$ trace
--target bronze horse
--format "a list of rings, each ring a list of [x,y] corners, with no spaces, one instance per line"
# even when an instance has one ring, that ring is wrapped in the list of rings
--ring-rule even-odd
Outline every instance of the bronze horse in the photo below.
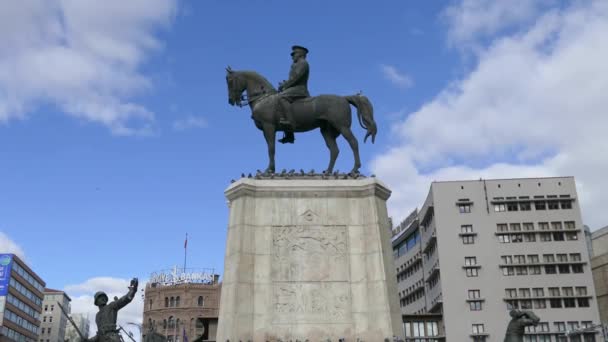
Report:
[[[330,162],[324,173],[332,173],[339,150],[335,139],[341,134],[347,140],[354,154],[354,165],[350,174],[358,173],[361,166],[358,143],[350,128],[352,121],[350,105],[356,106],[358,119],[362,128],[366,130],[364,143],[370,135],[373,144],[377,131],[377,127],[373,117],[373,108],[367,97],[358,94],[350,96],[323,95],[307,98],[294,102],[291,110],[295,127],[294,132],[306,132],[319,128],[330,152]],[[263,131],[268,148],[269,163],[265,173],[275,173],[275,146],[276,132],[285,130],[279,124],[278,100],[277,91],[270,82],[254,71],[234,71],[228,66],[226,79],[228,84],[229,104],[238,106],[249,105],[252,112],[252,117],[257,128]],[[246,97],[242,95],[246,90]]]

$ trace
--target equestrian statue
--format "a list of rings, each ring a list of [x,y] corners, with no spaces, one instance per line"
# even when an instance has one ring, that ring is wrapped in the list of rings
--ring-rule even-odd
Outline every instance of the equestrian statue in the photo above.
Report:
[[[288,79],[280,83],[277,91],[269,81],[254,71],[238,71],[227,68],[228,99],[230,105],[244,106],[249,105],[252,112],[252,118],[257,128],[263,132],[268,148],[269,163],[265,173],[275,173],[275,133],[281,131],[285,134],[279,143],[295,143],[295,132],[306,132],[319,128],[331,155],[329,164],[324,173],[332,173],[339,151],[336,139],[340,134],[347,140],[354,154],[354,165],[350,174],[357,174],[361,165],[357,140],[351,130],[352,117],[350,105],[356,106],[358,122],[366,132],[364,143],[370,137],[373,144],[378,130],[373,117],[373,107],[368,98],[360,94],[348,96],[322,95],[311,97],[308,91],[309,65],[306,59],[309,50],[300,46],[293,46],[291,55],[293,60]]]

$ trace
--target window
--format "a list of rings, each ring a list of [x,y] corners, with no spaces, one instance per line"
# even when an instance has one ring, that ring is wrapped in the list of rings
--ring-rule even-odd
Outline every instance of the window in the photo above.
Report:
[[[168,297],[165,297],[165,307],[168,307],[169,305],[169,301]]]
[[[506,300],[507,310],[519,309],[518,301],[516,300]]]
[[[540,230],[549,230],[549,223],[547,222],[539,222],[538,225]]]
[[[174,329],[175,327],[175,320],[173,316],[170,316],[168,321],[168,325],[169,329]]]
[[[554,255],[552,254],[544,254],[543,257],[543,261],[546,263],[554,263],[555,261]]]
[[[469,301],[470,311],[481,311],[482,309],[482,301]]]
[[[50,309],[51,312],[54,311],[54,305],[51,305],[51,311]]]
[[[553,240],[556,241],[563,241],[565,240],[563,232],[553,232]]]
[[[545,268],[545,273],[548,274],[556,274],[557,272],[556,266],[554,265],[546,265]]]
[[[566,331],[566,327],[564,322],[554,322],[556,329],[558,332],[562,332]]]
[[[53,321],[53,317],[51,315],[49,318],[49,322],[52,322]]]
[[[471,211],[471,204],[464,204],[460,203],[462,204],[458,204],[460,214],[461,213],[470,213]]]
[[[180,307],[180,296],[177,296],[176,299],[176,307]]]
[[[521,309],[532,309],[532,300],[521,300],[520,303]]]
[[[510,226],[511,231],[521,231],[521,224],[517,223],[511,223]]]
[[[559,297],[560,295],[560,289],[557,287],[550,287],[548,288],[549,296],[554,297]]]
[[[529,274],[533,275],[537,275],[541,274],[541,266],[530,266],[529,269]]]
[[[500,232],[507,232],[508,230],[508,225],[506,224],[497,224],[497,231]]]
[[[533,255],[529,255],[527,256],[528,260],[528,263],[534,264],[539,263],[539,256],[535,254]]]
[[[576,307],[575,300],[574,298],[564,298],[563,303],[564,301],[564,307],[567,308],[572,308]]]
[[[502,263],[505,264],[512,264],[513,262],[513,257],[509,255],[507,256],[501,256]]]
[[[526,222],[524,223],[523,224],[523,230],[526,231],[534,231],[534,224],[531,222]]]
[[[525,264],[525,255],[514,255],[514,263],[517,264]]]
[[[583,273],[583,265],[579,264],[573,264],[572,266],[571,264],[572,272],[573,273]]]
[[[517,275],[526,275],[528,274],[527,270],[528,270],[526,266],[517,266],[519,267],[515,267],[515,271]]]
[[[545,309],[546,307],[546,300],[544,299],[535,299],[534,301],[533,299],[534,309]]]
[[[572,230],[576,229],[576,226],[574,221],[566,221],[565,223],[564,221],[565,229],[568,230]]]
[[[473,266],[477,264],[476,259],[476,257],[465,257],[465,266]]]
[[[507,211],[518,211],[518,203],[514,202],[512,202],[507,204]]]
[[[480,290],[468,290],[468,298],[471,299],[477,299],[481,298],[480,294]]]
[[[578,306],[579,307],[589,307],[589,299],[587,298],[577,298]]]
[[[581,260],[581,254],[579,253],[571,253],[570,256],[570,260],[573,262],[580,262]]]
[[[472,334],[482,334],[485,332],[484,325],[485,324],[472,324]]]
[[[513,288],[508,288],[510,289],[505,289],[506,297],[509,298],[517,298],[517,290]]]
[[[560,222],[551,222],[551,228],[554,230],[562,230],[563,228],[562,223]]]
[[[170,307],[175,307],[175,299],[174,297],[170,297]]]
[[[506,205],[504,204],[495,204],[494,207],[495,212],[505,212],[506,210]]]
[[[519,243],[523,242],[523,235],[521,234],[512,234],[511,237],[511,242],[514,243]]]
[[[570,266],[568,265],[558,265],[558,269],[560,274],[566,274],[570,273]]]
[[[531,209],[531,203],[529,202],[520,202],[519,204],[521,212],[522,211],[530,211]]]
[[[546,210],[546,202],[544,201],[536,201],[535,204],[535,209],[538,210]]]
[[[576,287],[576,295],[579,296],[586,296],[587,294],[587,288],[585,287]]]
[[[548,242],[552,241],[551,237],[551,233],[541,233],[539,234],[540,238],[540,241],[547,242]]]
[[[48,334],[51,334],[51,330],[52,330],[50,326],[47,331]]]
[[[509,243],[510,241],[510,236],[506,234],[502,235],[498,235],[498,239],[500,243]]]
[[[567,200],[569,201],[561,201],[561,209],[572,209],[572,205],[571,201]]]
[[[578,240],[578,236],[577,232],[565,232],[566,240],[572,241],[573,240]]]
[[[557,261],[563,263],[568,261],[568,257],[567,254],[557,254],[556,257],[557,257]]]
[[[41,331],[42,334],[45,334],[45,328],[42,328]]]
[[[47,318],[45,315],[43,318],[43,322],[46,322]]]
[[[198,299],[198,303],[197,301],[198,306],[202,306],[200,307],[204,306],[204,301],[203,296],[199,296]]]
[[[510,267],[503,267],[503,275],[508,276],[513,276],[514,274],[514,267],[508,266]]]
[[[520,288],[519,290],[521,299],[522,298],[530,298],[531,294],[531,292],[529,288]]]
[[[475,236],[471,235],[463,235],[462,238],[463,244],[474,244],[475,238]]]
[[[465,234],[468,233],[473,233],[473,229],[472,225],[461,225],[461,233]]]
[[[152,308],[153,301],[151,298],[149,301],[149,310],[153,309]]]
[[[553,308],[561,308],[562,306],[562,304],[561,299],[557,298],[553,298],[551,299],[550,300],[550,307]]]
[[[524,237],[524,241],[527,242],[534,242],[536,241],[536,237],[535,234],[525,234]]]
[[[165,318],[163,321],[163,329],[165,329],[166,330],[168,326],[167,325],[167,321]]]
[[[44,311],[48,311],[48,305],[45,305],[44,307]]]
[[[533,288],[532,291],[534,297],[544,297],[544,289],[542,288]]]
[[[476,268],[466,268],[466,276],[469,277],[477,277],[478,275],[478,269]]]

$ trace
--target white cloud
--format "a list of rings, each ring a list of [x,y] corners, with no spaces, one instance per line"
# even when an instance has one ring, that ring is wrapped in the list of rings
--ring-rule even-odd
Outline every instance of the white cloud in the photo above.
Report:
[[[0,15],[0,116],[0,123],[17,118],[22,118],[42,104],[52,104],[73,117],[106,125],[116,134],[135,134],[149,131],[154,121],[154,114],[141,105],[133,101],[133,97],[151,87],[150,82],[139,69],[149,52],[159,49],[161,44],[155,36],[155,30],[169,23],[175,12],[176,0],[135,0],[131,1],[109,0],[100,2],[75,0],[57,0],[49,1],[23,0],[4,3]]]
[[[22,248],[15,242],[8,237],[5,233],[1,232],[0,233],[0,253],[11,253],[16,255],[20,258],[26,260],[25,258],[25,254]]]
[[[97,330],[95,322],[95,316],[99,309],[94,304],[93,297],[96,291],[105,291],[111,301],[115,297],[121,297],[127,293],[130,279],[124,279],[108,277],[95,277],[87,280],[81,284],[67,285],[64,289],[72,299],[71,306],[71,312],[88,314],[90,322],[90,336],[94,335]],[[119,311],[117,322],[126,330],[133,333],[133,337],[138,341],[140,340],[139,332],[138,328],[127,323],[134,323],[141,324],[143,317],[143,308],[142,289],[145,283],[140,279],[138,292],[132,302]],[[125,335],[125,341],[130,340]]]
[[[209,125],[206,119],[202,117],[193,116],[189,116],[187,117],[182,119],[176,120],[173,124],[173,129],[179,131],[180,131],[193,128],[205,128]]]
[[[380,66],[383,74],[385,78],[395,85],[403,88],[407,88],[413,86],[413,80],[406,74],[400,71],[395,67],[391,65],[381,64]]]
[[[545,6],[555,1],[548,0],[516,0],[506,1],[484,0],[464,0],[447,7],[443,12],[442,16],[449,26],[448,35],[448,40],[451,45],[463,45],[467,46],[474,43],[481,38],[486,38],[502,30],[528,21],[534,18],[541,10]]]
[[[518,33],[494,38],[478,55],[479,60],[475,68],[461,80],[453,82],[432,100],[392,128],[399,135],[397,144],[374,160],[371,168],[393,188],[394,196],[390,202],[391,212],[396,218],[402,218],[412,209],[422,204],[432,180],[466,179],[540,176],[575,176],[585,222],[595,229],[608,224],[608,213],[602,207],[608,200],[608,141],[605,131],[608,126],[608,97],[604,94],[608,88],[608,75],[605,62],[608,58],[608,45],[601,43],[608,33],[608,1],[595,1],[547,12],[537,18],[531,25],[521,29]]]

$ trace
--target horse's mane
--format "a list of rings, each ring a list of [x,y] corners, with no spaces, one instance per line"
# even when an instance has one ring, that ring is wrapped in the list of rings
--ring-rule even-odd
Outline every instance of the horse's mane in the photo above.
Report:
[[[265,89],[269,89],[273,91],[271,92],[276,92],[276,90],[272,84],[264,77],[258,73],[254,71],[240,71],[246,78],[251,79],[257,82],[262,84]]]

